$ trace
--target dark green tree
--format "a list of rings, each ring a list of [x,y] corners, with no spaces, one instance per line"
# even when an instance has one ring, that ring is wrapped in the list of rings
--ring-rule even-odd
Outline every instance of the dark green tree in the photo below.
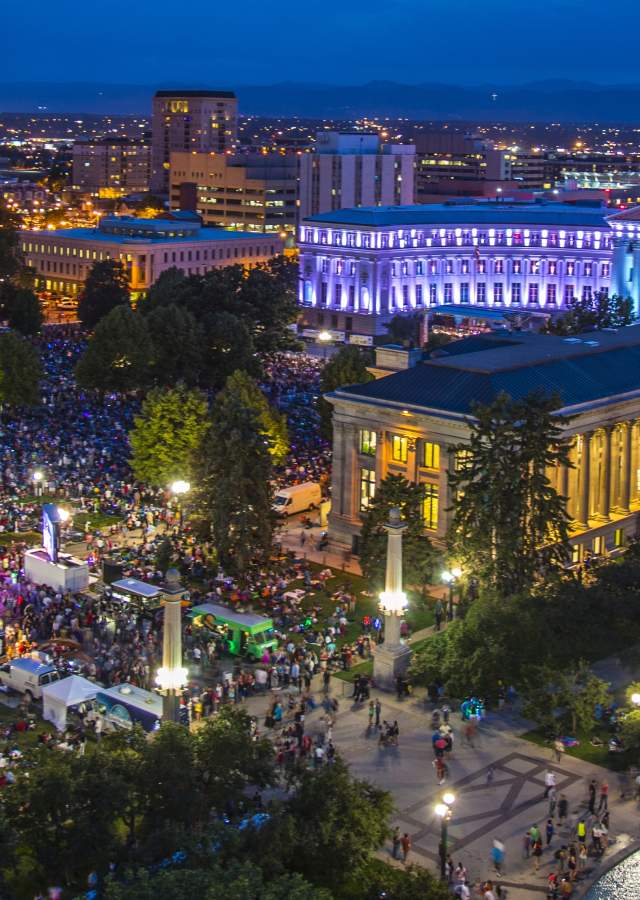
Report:
[[[349,872],[337,896],[342,900],[378,900],[383,897],[387,900],[451,900],[451,893],[448,886],[439,880],[428,870],[419,866],[408,865],[402,868],[392,866],[378,858],[372,857],[369,861],[354,872]]]
[[[562,439],[562,420],[553,412],[561,406],[559,398],[533,393],[517,401],[502,393],[488,406],[474,406],[469,443],[455,448],[459,461],[463,461],[448,478],[456,500],[449,541],[452,556],[459,561],[464,571],[477,577],[482,588],[492,590],[503,596],[527,589],[539,575],[558,569],[566,562],[569,548],[567,515],[564,501],[550,483],[546,470],[560,464],[569,465],[568,450]]]
[[[137,308],[142,314],[146,315],[159,308],[174,305],[181,306],[181,295],[187,282],[187,277],[181,269],[172,266],[161,273],[157,279],[149,288],[145,296],[138,301]]]
[[[2,304],[9,326],[25,336],[31,336],[40,333],[43,321],[43,317],[39,299],[30,289],[26,288],[15,287],[8,282],[2,292]]]
[[[243,371],[235,371],[227,381],[228,388],[241,398],[246,407],[254,411],[263,429],[263,433],[268,442],[272,459],[275,465],[284,463],[289,452],[289,436],[286,416],[270,404],[254,380]]]
[[[274,517],[272,509],[272,465],[268,444],[265,440],[262,424],[254,411],[246,407],[241,396],[226,386],[215,399],[212,411],[212,426],[203,443],[200,500],[201,512],[211,522],[211,531],[221,565],[226,570],[243,578],[254,563],[260,565],[268,559],[272,546]]]
[[[0,333],[0,403],[13,407],[22,406],[34,406],[40,402],[40,384],[42,377],[42,365],[37,351],[29,341],[14,332]]]
[[[421,326],[424,313],[411,313],[409,314],[395,314],[385,326],[388,333],[388,341],[413,347],[420,347]]]
[[[403,578],[407,585],[423,590],[432,577],[435,560],[435,553],[425,531],[423,508],[425,495],[423,485],[408,482],[402,475],[389,474],[380,484],[369,509],[363,517],[360,545],[360,561],[363,573],[369,582],[370,589],[377,593],[383,587],[386,567],[387,535],[383,527],[389,520],[391,508],[398,507],[407,526],[403,534]]]
[[[252,268],[241,282],[238,299],[241,307],[247,309],[245,324],[249,327],[257,352],[268,353],[295,348],[298,344],[289,326],[295,322],[298,312],[296,302],[296,295],[298,276],[298,263],[281,256]]]
[[[132,453],[130,463],[136,478],[144,483],[159,487],[166,487],[175,479],[188,480],[193,479],[197,456],[201,449],[204,437],[210,425],[206,397],[198,390],[190,390],[180,384],[174,389],[156,389],[150,392],[143,403],[140,414],[134,418],[134,426],[129,436]]]
[[[95,261],[91,267],[78,301],[78,316],[81,322],[89,329],[94,329],[100,321],[116,308],[121,307],[129,308],[130,304],[129,283],[126,271],[122,263],[114,260]]]
[[[19,239],[19,223],[17,217],[9,211],[5,203],[0,198],[0,283],[14,279],[19,273],[23,265]]]
[[[261,374],[261,367],[249,329],[241,318],[231,313],[222,311],[205,316],[203,326],[205,332],[204,347],[205,368],[203,377],[207,385],[214,389],[220,389],[235,371],[240,370],[256,378]]]
[[[153,348],[153,360],[151,370],[152,379],[156,385],[174,386],[177,382],[182,382],[189,386],[197,385],[201,378],[203,366],[203,334],[195,319],[187,310],[172,304],[154,309],[145,318]]]
[[[321,374],[320,385],[321,394],[325,394],[350,384],[362,384],[373,380],[373,375],[366,369],[371,363],[367,355],[354,346],[347,346],[340,349],[325,366]],[[319,411],[321,419],[321,430],[324,437],[330,440],[332,436],[332,405],[320,396],[319,403]]]
[[[112,309],[99,323],[76,367],[76,379],[82,388],[103,391],[130,391],[144,388],[150,384],[153,348],[145,319],[127,305],[119,305]]]
[[[614,327],[622,327],[632,324],[636,318],[633,301],[629,298],[625,298],[602,291],[588,298],[572,298],[567,305],[567,310],[560,316],[550,320],[547,324],[547,332],[562,335],[574,335],[588,331]]]

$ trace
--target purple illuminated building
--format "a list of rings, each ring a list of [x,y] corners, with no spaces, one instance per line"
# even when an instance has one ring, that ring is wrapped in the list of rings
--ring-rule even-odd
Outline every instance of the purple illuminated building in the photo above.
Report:
[[[304,325],[310,328],[326,328],[352,336],[385,333],[384,324],[396,313],[433,308],[446,304],[544,311],[559,311],[574,297],[585,298],[610,289],[613,233],[607,219],[608,210],[601,204],[548,202],[521,203],[501,202],[467,202],[461,203],[344,209],[309,217],[302,222],[299,231],[300,261],[299,301]]]

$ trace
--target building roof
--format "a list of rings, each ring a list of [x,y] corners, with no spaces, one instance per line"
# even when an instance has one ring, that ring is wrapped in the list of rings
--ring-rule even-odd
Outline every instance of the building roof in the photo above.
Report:
[[[190,617],[203,616],[208,615],[225,620],[232,620],[240,625],[250,628],[272,621],[267,617],[251,613],[240,613],[228,607],[217,604],[205,603],[192,608],[189,613]]]
[[[126,578],[112,582],[111,587],[121,590],[132,592],[149,599],[155,598],[162,594],[162,589],[156,585],[154,585],[131,578]]]
[[[609,221],[623,223],[627,222],[631,223],[640,221],[640,206],[635,206],[630,208],[616,212],[615,212],[607,217]]]
[[[102,231],[97,228],[79,228],[57,229],[37,232],[25,231],[19,233],[22,240],[26,237],[41,241],[45,239],[59,238],[116,244],[175,244],[179,243],[223,241],[245,239],[279,239],[278,235],[268,235],[261,233],[234,231],[221,228],[202,227],[182,237],[170,237],[165,233],[158,233],[152,236],[136,236],[119,233],[111,233]],[[174,222],[175,228],[182,227],[184,223]]]
[[[607,209],[602,205],[589,202],[581,203],[542,202],[530,203],[512,203],[501,201],[485,201],[476,203],[453,203],[419,205],[363,207],[337,210],[308,217],[304,222],[371,227],[400,227],[420,225],[494,225],[505,226],[529,225],[575,227],[592,227],[607,228]]]
[[[163,98],[215,98],[217,97],[229,99],[236,99],[235,93],[231,91],[211,90],[157,90],[154,97]]]
[[[490,335],[474,338],[457,351],[452,344],[450,354],[429,359],[411,368],[362,385],[347,386],[332,393],[329,397],[378,404],[390,404],[460,415],[470,415],[474,404],[489,404],[503,391],[517,401],[535,390],[560,396],[560,410],[640,391],[640,326],[631,326],[615,332],[592,332],[570,339],[547,335],[520,333],[494,338]],[[478,350],[478,343],[484,343],[484,347]]]

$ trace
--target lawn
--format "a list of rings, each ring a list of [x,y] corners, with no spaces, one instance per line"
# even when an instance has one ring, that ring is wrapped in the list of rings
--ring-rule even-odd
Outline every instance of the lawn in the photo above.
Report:
[[[608,753],[608,733],[603,728],[599,734],[597,728],[594,732],[603,742],[602,746],[593,746],[590,742],[591,735],[577,735],[581,745],[566,750],[566,754],[592,764],[600,766],[618,772],[624,771],[637,761],[632,753]],[[552,742],[538,730],[533,730],[520,735],[522,739],[527,740],[550,751]]]
[[[373,673],[373,659],[369,659],[362,662],[356,663],[347,671],[341,670],[334,673],[335,677],[347,682],[352,683],[358,675],[366,675],[371,676]],[[430,636],[410,644],[413,653],[424,646],[430,640]]]
[[[75,528],[79,530],[83,529],[88,521],[92,530],[105,528],[118,523],[122,521],[121,517],[101,513],[83,512],[73,514],[73,524]]]
[[[42,542],[42,536],[40,532],[28,531],[26,532],[0,532],[0,546],[8,546],[9,544],[18,542],[25,543],[31,546],[40,546]]]

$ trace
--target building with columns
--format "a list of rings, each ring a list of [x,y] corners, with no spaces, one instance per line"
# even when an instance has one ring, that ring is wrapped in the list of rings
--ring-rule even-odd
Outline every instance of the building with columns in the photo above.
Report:
[[[407,354],[400,370],[366,384],[344,387],[325,396],[333,406],[333,477],[329,537],[334,544],[357,553],[361,522],[381,480],[393,473],[424,485],[424,530],[441,546],[452,519],[453,498],[448,476],[457,463],[452,447],[469,442],[473,403],[490,403],[502,391],[519,400],[535,389],[560,396],[559,414],[565,421],[564,434],[570,450],[571,467],[557,467],[548,473],[554,487],[566,498],[570,519],[574,562],[580,562],[586,552],[605,555],[623,547],[636,532],[637,513],[640,509],[640,324],[615,331],[595,332],[569,338],[531,333],[497,333],[468,338],[439,349],[437,357],[419,361]],[[382,350],[382,354],[403,356],[402,349]]]
[[[343,209],[311,216],[301,223],[299,231],[300,263],[299,302],[303,327],[331,328],[349,335],[371,336],[385,333],[385,325],[394,314],[452,304],[524,310],[561,311],[572,298],[587,298],[610,288],[613,236],[607,217],[608,210],[599,203],[468,201],[441,204]]]

